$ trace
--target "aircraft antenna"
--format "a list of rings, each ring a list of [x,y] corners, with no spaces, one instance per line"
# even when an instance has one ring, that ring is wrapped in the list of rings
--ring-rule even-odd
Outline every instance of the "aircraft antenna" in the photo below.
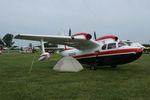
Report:
[[[71,36],[71,28],[69,28],[69,36]]]
[[[94,32],[94,37],[96,41],[96,32]]]

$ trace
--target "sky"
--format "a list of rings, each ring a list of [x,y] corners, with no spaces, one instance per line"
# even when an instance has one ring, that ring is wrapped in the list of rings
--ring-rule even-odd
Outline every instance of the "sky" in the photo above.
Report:
[[[72,34],[83,32],[89,33],[93,35],[94,30],[97,34],[97,38],[103,36],[110,35],[114,35],[118,36],[122,40],[130,40],[135,42],[144,43],[150,43],[150,0],[0,0],[0,38],[2,38],[6,33],[10,33],[14,35],[21,34],[32,34],[53,35],[57,35],[61,34],[68,35],[69,28],[73,29],[72,30]],[[36,46],[39,42],[26,41],[20,40],[15,40],[15,45],[23,46],[28,45],[32,42]]]

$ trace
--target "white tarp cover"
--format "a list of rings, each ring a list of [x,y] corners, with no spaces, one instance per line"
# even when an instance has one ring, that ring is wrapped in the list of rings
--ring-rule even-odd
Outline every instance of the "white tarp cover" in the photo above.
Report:
[[[83,70],[83,68],[81,64],[75,59],[71,57],[62,57],[64,58],[60,59],[54,67],[53,70],[63,72],[78,72],[82,70]]]

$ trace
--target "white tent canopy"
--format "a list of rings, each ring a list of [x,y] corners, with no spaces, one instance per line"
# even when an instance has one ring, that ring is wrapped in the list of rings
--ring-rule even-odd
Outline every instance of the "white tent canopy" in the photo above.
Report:
[[[71,57],[62,57],[64,58],[60,59],[54,67],[53,70],[63,72],[78,72],[82,70],[83,70],[83,68],[81,64],[75,59]]]

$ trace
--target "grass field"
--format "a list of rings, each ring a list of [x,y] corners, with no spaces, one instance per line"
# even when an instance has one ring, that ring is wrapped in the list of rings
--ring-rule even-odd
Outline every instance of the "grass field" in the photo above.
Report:
[[[56,55],[52,55],[51,59],[47,61],[42,62],[38,62],[37,59],[39,57],[39,53],[35,55],[35,62],[32,68],[31,74],[29,71],[34,54],[21,54],[17,53],[17,54],[13,53],[9,54],[5,53],[2,55],[0,55],[0,100],[101,100],[150,100],[150,55],[144,55],[136,61],[128,64],[123,65],[119,65],[116,69],[112,69],[106,66],[95,71],[89,70],[88,66],[84,64],[84,70],[80,72],[76,73],[62,73],[53,71],[52,68],[61,57],[62,56]]]

